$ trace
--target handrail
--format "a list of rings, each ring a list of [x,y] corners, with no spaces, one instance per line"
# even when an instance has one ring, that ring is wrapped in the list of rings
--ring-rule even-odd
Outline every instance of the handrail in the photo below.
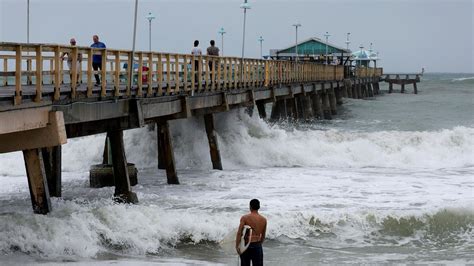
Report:
[[[51,100],[56,101],[65,96],[71,100],[81,97],[152,97],[179,94],[193,94],[203,92],[226,91],[234,89],[248,89],[285,84],[311,82],[331,80],[335,81],[344,79],[344,67],[337,65],[323,65],[310,62],[298,62],[277,60],[241,59],[236,57],[198,56],[186,54],[150,52],[139,51],[134,54],[134,62],[132,70],[131,50],[99,49],[87,47],[44,44],[6,43],[2,42],[0,46],[0,76],[0,87],[9,86],[15,86],[15,105],[21,104],[23,99],[22,86],[35,86],[34,102],[42,102],[45,84],[50,84],[53,89]],[[71,69],[65,68],[61,55],[66,52],[75,62],[82,54],[82,61],[77,65],[73,63]],[[94,71],[92,65],[92,56],[98,54],[102,55],[102,70]],[[94,74],[100,74],[102,82],[99,87],[94,87]],[[130,74],[133,70],[134,84],[130,89],[127,80]]]

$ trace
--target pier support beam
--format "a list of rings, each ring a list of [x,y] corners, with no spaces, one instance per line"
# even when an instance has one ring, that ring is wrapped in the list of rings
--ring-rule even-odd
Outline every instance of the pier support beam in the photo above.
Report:
[[[357,87],[356,83],[357,81],[353,84],[352,85],[352,97],[353,99],[357,99],[359,98],[358,94]]]
[[[174,157],[173,150],[172,140],[170,132],[169,125],[168,121],[160,121],[157,125],[157,130],[159,131],[158,136],[159,140],[157,141],[163,145],[158,148],[162,150],[163,160],[166,171],[167,179],[168,184],[179,184],[179,181],[176,170]]]
[[[341,87],[339,84],[339,82],[337,82],[335,87],[334,89],[336,100],[337,105],[342,105],[343,103],[343,99],[342,101],[344,88],[345,87]]]
[[[401,85],[401,93],[405,93],[405,85],[403,82]]]
[[[330,103],[329,101],[330,107],[330,111],[332,115],[336,115],[337,113],[337,102],[333,85],[331,82],[331,86],[329,90],[329,97]]]
[[[223,170],[218,142],[216,134],[214,122],[214,118],[213,114],[205,114],[204,117],[205,126],[209,144],[211,160],[212,161],[213,169],[222,170]]]
[[[414,93],[417,94],[418,93],[417,88],[417,83],[415,82],[413,83],[414,89]]]
[[[44,148],[41,149],[43,158],[45,172],[47,180],[49,192],[51,197],[61,197],[61,155],[61,146],[59,146]]]
[[[265,102],[263,101],[256,101],[256,103],[259,115],[261,119],[266,119],[267,116],[265,108]]]
[[[294,98],[296,105],[296,113],[297,119],[301,121],[305,120],[306,115],[305,114],[304,104],[303,99],[304,98],[303,94],[299,94],[294,97]]]
[[[281,119],[282,117],[286,117],[285,112],[285,100],[283,100],[279,99],[281,100],[276,100],[272,105],[272,109],[270,118],[273,122],[274,121]]]
[[[333,119],[332,118],[331,114],[331,110],[330,103],[329,94],[326,89],[323,93],[322,95],[322,99],[323,115],[324,119],[329,120]]]
[[[51,211],[51,207],[49,191],[47,181],[41,149],[31,149],[29,150],[23,150],[23,153],[30,192],[32,205],[34,213],[41,214],[46,214]]]
[[[295,103],[295,98],[289,98],[285,100],[286,109],[286,113],[287,117],[286,117],[289,121],[294,120],[296,120],[297,117],[297,113]]]
[[[393,83],[391,82],[389,82],[389,89],[388,93],[392,93],[393,91]]]
[[[307,94],[307,95],[302,96],[303,109],[304,119],[306,121],[307,121],[311,120],[311,116],[313,112],[312,108],[311,97],[311,96]]]
[[[322,119],[323,117],[323,111],[321,102],[321,98],[318,92],[316,90],[312,95],[312,102],[313,116],[318,119]]]
[[[131,191],[128,167],[124,149],[123,134],[123,130],[118,130],[116,131],[110,131],[107,133],[109,138],[110,144],[110,151],[112,158],[113,170],[114,176],[115,190],[114,197],[117,202],[126,203],[138,203],[137,197],[135,193]]]
[[[372,83],[370,82],[369,82],[366,84],[367,88],[368,97],[374,97],[374,92],[372,87]]]
[[[165,157],[164,150],[164,140],[165,136],[163,134],[162,130],[160,130],[160,127],[157,123],[157,145],[158,165],[158,169],[166,169]]]

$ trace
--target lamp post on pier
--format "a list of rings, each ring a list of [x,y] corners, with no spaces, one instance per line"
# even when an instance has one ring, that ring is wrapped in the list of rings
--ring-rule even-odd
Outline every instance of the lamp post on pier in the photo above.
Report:
[[[151,46],[152,42],[151,40],[152,30],[151,31],[152,20],[156,18],[150,11],[147,16],[146,17],[146,18],[149,22],[149,49],[150,53],[152,50]]]
[[[30,0],[27,0],[27,41],[28,45],[30,43],[29,39],[30,35],[29,37],[30,33],[29,35],[30,29],[29,31],[30,25]]]
[[[244,10],[243,30],[242,49],[240,73],[240,78],[242,83],[243,81],[243,67],[245,43],[245,37],[246,21],[246,17],[247,9],[251,9],[251,7],[247,0],[244,0],[244,3],[239,7]]]
[[[331,36],[327,31],[325,35],[324,35],[326,38],[326,55],[325,53],[326,59],[326,65],[328,65],[328,38]]]
[[[129,60],[128,67],[129,73],[129,77],[128,84],[130,89],[132,89],[133,81],[134,61],[135,52],[136,34],[137,18],[138,4],[138,0],[135,0],[134,22],[133,35],[133,41],[131,54]]]
[[[224,34],[227,32],[225,32],[223,27],[221,27],[221,28],[218,32],[220,35],[221,33],[221,46],[222,56],[224,56]]]
[[[261,35],[258,39],[258,40],[260,43],[260,58],[263,58],[263,53],[262,55],[263,48],[262,50],[263,44],[263,42],[264,40],[262,36]]]
[[[295,27],[295,36],[296,34],[295,39],[295,62],[298,62],[298,56],[299,58],[298,53],[298,28],[302,26],[299,22],[298,23],[291,25]]]

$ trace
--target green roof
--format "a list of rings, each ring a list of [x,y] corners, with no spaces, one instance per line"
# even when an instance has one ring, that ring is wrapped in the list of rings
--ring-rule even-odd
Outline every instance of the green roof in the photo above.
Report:
[[[325,54],[326,52],[326,43],[317,38],[311,38],[298,44],[298,55],[304,55]],[[327,48],[328,46],[328,54],[335,53],[350,53],[347,49],[335,46],[335,45],[328,43]],[[284,49],[278,50],[277,54],[295,54],[295,45],[289,47]]]

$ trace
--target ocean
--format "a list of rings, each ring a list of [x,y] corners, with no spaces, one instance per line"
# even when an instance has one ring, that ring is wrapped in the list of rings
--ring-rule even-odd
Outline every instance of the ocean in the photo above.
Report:
[[[89,189],[89,167],[102,161],[104,134],[69,140],[63,147],[63,198],[52,198],[53,211],[47,215],[35,215],[32,211],[22,153],[0,154],[0,264],[95,265],[238,265],[238,258],[228,242],[239,223],[240,216],[247,213],[250,199],[257,198],[261,201],[261,214],[268,218],[267,239],[264,244],[264,260],[267,265],[364,264],[424,263],[459,264],[474,263],[474,74],[425,74],[419,86],[419,94],[415,95],[409,85],[405,94],[400,94],[398,85],[393,94],[386,93],[387,85],[381,84],[385,93],[373,99],[362,100],[346,99],[334,119],[303,124],[285,123],[268,123],[258,118],[256,112],[251,118],[242,109],[216,115],[216,125],[224,171],[212,170],[208,145],[202,118],[172,121],[171,125],[180,185],[167,185],[164,170],[157,170],[156,132],[144,128],[124,132],[127,158],[139,168],[139,184],[133,188],[140,202],[136,205],[115,204],[112,200],[113,188]]]

